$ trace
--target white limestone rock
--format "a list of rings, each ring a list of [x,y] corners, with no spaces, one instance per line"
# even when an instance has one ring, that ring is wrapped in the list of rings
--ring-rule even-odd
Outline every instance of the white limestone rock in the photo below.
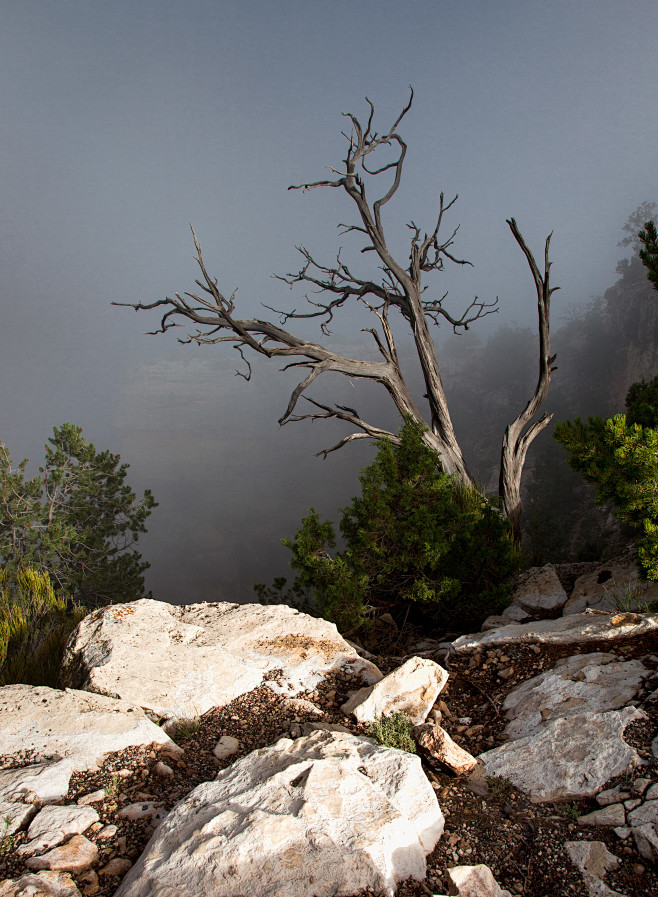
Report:
[[[593,571],[580,577],[576,581],[571,595],[564,607],[564,616],[581,613],[588,607],[598,610],[614,612],[619,609],[634,610],[658,598],[658,584],[641,578],[634,558],[628,554],[602,565]]]
[[[141,708],[106,696],[68,689],[64,691],[45,687],[16,684],[0,687],[0,754],[9,756],[30,748],[40,755],[58,758],[21,768],[0,772],[0,799],[6,799],[13,792],[12,800],[23,801],[31,791],[42,803],[54,803],[67,793],[71,772],[97,768],[106,754],[129,747],[154,743],[176,747],[162,730],[147,718]]]
[[[120,697],[163,716],[172,716],[183,720],[197,717],[212,708],[222,706],[261,685],[266,673],[281,669],[281,676],[267,681],[268,687],[290,696],[314,686],[328,671],[341,669],[372,684],[382,676],[373,663],[360,657],[339,634],[334,624],[314,618],[285,605],[211,603],[176,606],[149,599],[99,609],[83,619],[67,645],[62,674],[65,684]]]
[[[152,897],[166,893],[198,897],[248,895],[252,897],[324,897],[352,894],[364,887],[392,895],[397,882],[409,877],[423,880],[426,872],[425,858],[443,833],[444,818],[417,756],[376,745],[371,740],[340,733],[317,732],[307,737],[280,740],[273,746],[258,750],[219,773],[215,781],[202,783],[174,807],[116,893],[116,897]]]
[[[541,620],[520,624],[512,624],[481,633],[461,636],[452,643],[452,648],[458,652],[472,650],[480,646],[488,648],[510,644],[562,644],[577,643],[598,640],[609,641],[630,636],[638,636],[658,629],[658,614],[648,614],[628,615],[623,619],[617,619],[616,615],[582,613],[555,619]]]
[[[28,856],[58,846],[70,835],[84,833],[91,825],[99,820],[99,815],[94,808],[74,805],[64,806],[49,805],[43,808],[33,820],[30,825],[27,834],[30,840],[17,848],[17,854]]]
[[[36,813],[38,808],[35,805],[18,802],[0,800],[0,820],[2,820],[2,830],[5,836],[11,836],[26,826]]]
[[[526,681],[508,693],[502,706],[509,721],[504,731],[512,739],[532,735],[553,719],[576,716],[591,712],[603,712],[623,707],[632,700],[643,680],[650,673],[639,660],[621,661],[616,655],[609,653],[590,653],[561,659],[549,670]]]
[[[240,749],[241,745],[239,740],[231,736],[223,735],[217,742],[213,749],[213,753],[216,758],[221,761],[237,753]]]
[[[450,881],[449,893],[458,897],[512,897],[511,893],[498,885],[489,867],[483,864],[472,866],[459,866],[448,869],[448,874]]]
[[[81,897],[80,892],[70,874],[60,872],[45,871],[36,873],[28,873],[15,880],[8,879],[0,883],[0,897]]]
[[[551,721],[533,735],[513,740],[479,756],[485,767],[485,774],[506,777],[517,787],[529,794],[533,802],[545,802],[593,797],[608,780],[638,763],[640,758],[636,751],[624,741],[622,735],[627,725],[632,721],[646,718],[644,711],[628,707],[603,713],[591,713]]]
[[[566,604],[568,596],[558,577],[553,565],[549,564],[542,567],[532,567],[520,576],[511,598],[511,606],[518,606],[524,611],[534,616],[540,616],[560,610]]]
[[[623,897],[625,896],[609,888],[603,880],[605,874],[618,866],[620,860],[607,849],[604,843],[600,841],[572,841],[564,843],[565,849],[572,862],[581,872],[588,891],[589,897]]]
[[[438,664],[426,658],[414,657],[372,686],[358,690],[341,708],[346,715],[352,714],[361,723],[373,722],[377,718],[399,712],[404,712],[413,725],[419,725],[425,721],[434,703],[448,681],[448,673]]]
[[[0,801],[14,803],[28,803],[32,804],[53,802],[60,799],[67,791],[72,769],[71,765],[67,760],[60,759],[41,762],[22,767],[0,771]],[[0,740],[2,735],[0,730]]]

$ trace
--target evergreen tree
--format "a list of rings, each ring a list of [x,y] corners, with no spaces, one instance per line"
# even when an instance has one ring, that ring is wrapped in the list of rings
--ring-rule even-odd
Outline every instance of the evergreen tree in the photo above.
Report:
[[[45,464],[40,469],[40,476],[30,480],[25,479],[26,460],[13,469],[7,448],[2,444],[0,451],[0,563],[10,571],[31,568],[48,573],[55,589],[68,595],[77,603],[90,607],[140,598],[144,593],[143,574],[148,565],[134,548],[140,534],[146,531],[145,522],[156,504],[150,491],[146,490],[140,501],[125,481],[129,465],[120,463],[120,457],[107,451],[99,452],[82,435],[82,428],[67,423],[55,428],[46,448]]]

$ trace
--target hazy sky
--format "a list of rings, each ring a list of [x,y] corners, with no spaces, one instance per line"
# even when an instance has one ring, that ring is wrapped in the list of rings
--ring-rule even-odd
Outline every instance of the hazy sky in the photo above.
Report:
[[[259,302],[285,306],[292,296],[269,275],[296,269],[295,244],[302,243],[327,262],[340,244],[336,224],[355,217],[340,191],[287,192],[288,185],[321,178],[344,157],[341,112],[367,113],[364,95],[375,101],[380,131],[393,121],[413,85],[416,101],[400,129],[409,146],[404,185],[386,213],[391,242],[405,259],[408,219],[431,228],[440,191],[461,195],[451,220],[461,225],[455,251],[476,267],[443,275],[436,290],[449,289],[454,310],[474,295],[501,298],[500,324],[533,325],[535,294],[527,267],[504,222],[512,214],[538,256],[551,229],[556,322],[614,282],[622,223],[642,201],[658,199],[658,112],[656,108],[658,5],[652,0],[364,0],[360,3],[271,0],[59,0],[0,0],[0,183],[2,194],[0,288],[0,436],[17,460],[28,455],[36,468],[54,424],[78,422],[97,446],[122,453],[137,488],[151,487],[159,501],[142,548],[153,564],[149,582],[157,597],[179,601],[251,598],[251,583],[281,572],[287,555],[278,545],[312,503],[331,514],[357,490],[356,473],[371,454],[364,444],[320,462],[312,455],[336,438],[318,423],[277,428],[291,380],[259,365],[252,384],[234,377],[230,349],[182,347],[172,337],[144,337],[155,322],[109,302],[147,300],[191,288],[196,274],[188,225],[195,224],[209,266],[227,292],[237,287],[244,317],[263,314]],[[348,318],[336,335],[356,353],[358,340]],[[345,382],[337,398],[350,397],[353,386]]]

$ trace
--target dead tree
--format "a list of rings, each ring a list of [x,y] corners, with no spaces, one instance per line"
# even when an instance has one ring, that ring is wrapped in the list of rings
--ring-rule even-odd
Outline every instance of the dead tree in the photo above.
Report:
[[[381,135],[373,130],[374,104],[366,98],[370,113],[364,127],[353,114],[345,114],[352,126],[350,134],[343,133],[348,143],[342,170],[332,169],[333,179],[304,183],[288,189],[341,188],[356,206],[359,223],[341,226],[344,234],[354,232],[364,236],[363,253],[374,252],[380,264],[377,279],[360,279],[341,258],[340,249],[334,265],[321,265],[305,247],[297,247],[304,261],[298,272],[277,278],[292,286],[305,283],[317,289],[320,299],[307,299],[304,311],[265,308],[277,315],[278,321],[237,318],[235,293],[227,297],[208,273],[196,234],[192,231],[202,278],[195,281],[201,292],[188,292],[147,303],[114,303],[142,310],[165,308],[157,333],[165,332],[185,318],[197,327],[179,342],[205,344],[231,343],[247,367],[240,375],[250,380],[251,368],[245,349],[264,357],[289,359],[283,370],[296,366],[308,371],[294,389],[279,424],[308,419],[333,418],[347,422],[355,429],[333,446],[318,453],[324,456],[356,439],[370,438],[398,441],[396,434],[366,421],[357,410],[342,405],[325,405],[304,394],[322,372],[336,372],[352,378],[374,381],[384,386],[401,416],[426,426],[425,441],[437,454],[441,468],[467,485],[473,484],[453,428],[430,327],[445,320],[457,334],[478,319],[497,311],[498,299],[488,302],[475,298],[457,318],[443,305],[447,295],[427,299],[423,275],[443,271],[446,261],[460,265],[471,264],[454,256],[452,249],[457,227],[445,238],[439,234],[446,214],[458,197],[446,203],[441,193],[437,221],[431,233],[424,232],[412,221],[408,226],[411,232],[409,262],[402,265],[388,249],[381,211],[399,189],[407,147],[396,130],[413,103],[413,89],[409,101],[388,131]],[[501,462],[500,489],[503,510],[520,534],[520,479],[529,444],[550,421],[550,414],[530,423],[548,391],[553,359],[549,355],[549,311],[550,301],[548,252],[550,237],[546,240],[545,270],[543,278],[513,219],[507,221],[532,270],[538,294],[540,341],[540,375],[533,398],[505,432]],[[374,317],[375,326],[368,328],[379,354],[379,361],[343,357],[322,345],[296,336],[285,327],[294,319],[318,319],[325,335],[335,314],[350,302],[361,303]],[[400,317],[411,332],[425,385],[426,412],[421,411],[410,392],[400,370],[392,323],[394,316]],[[366,182],[388,173],[390,184],[374,203],[366,196]],[[384,146],[393,150],[395,158],[376,167],[366,165],[368,156]],[[304,413],[297,411],[302,396],[312,407]]]

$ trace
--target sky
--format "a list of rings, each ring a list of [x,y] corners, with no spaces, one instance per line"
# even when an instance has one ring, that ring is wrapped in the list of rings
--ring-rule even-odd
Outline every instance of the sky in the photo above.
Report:
[[[288,554],[279,541],[293,534],[308,506],[334,518],[358,488],[358,470],[374,456],[370,445],[350,446],[322,461],[313,456],[344,432],[318,422],[277,426],[293,381],[275,365],[256,364],[250,384],[233,375],[239,360],[229,348],[181,346],[172,335],[145,336],[158,322],[110,303],[148,301],[193,287],[196,274],[189,224],[195,226],[208,266],[227,293],[236,288],[242,317],[263,316],[262,303],[287,308],[304,300],[270,275],[298,270],[297,244],[330,263],[341,243],[365,266],[354,236],[341,238],[337,225],[355,218],[341,190],[288,191],[289,185],[326,178],[345,155],[344,112],[367,116],[366,95],[375,103],[377,130],[389,128],[414,88],[414,104],[399,129],[409,147],[402,186],[384,214],[390,243],[402,261],[408,253],[408,221],[433,228],[439,194],[460,195],[448,223],[460,226],[454,251],[474,266],[443,273],[433,286],[454,312],[476,295],[501,302],[499,314],[480,323],[483,337],[495,326],[534,326],[536,300],[528,267],[505,222],[512,215],[538,259],[550,231],[555,327],[614,282],[623,223],[643,201],[658,201],[657,6],[654,0],[369,0],[360,1],[234,0],[0,0],[0,193],[2,200],[0,255],[0,437],[17,461],[27,456],[35,473],[54,425],[78,423],[97,448],[121,453],[136,491],[151,488],[160,503],[139,546],[152,565],[147,584],[157,598],[183,604],[201,600],[252,601],[252,584],[286,572]],[[348,313],[335,325],[334,344],[355,353],[371,351],[358,331],[361,319]],[[359,405],[375,423],[396,427],[395,416],[376,390],[358,389]],[[331,380],[313,394],[354,405],[355,383]]]

